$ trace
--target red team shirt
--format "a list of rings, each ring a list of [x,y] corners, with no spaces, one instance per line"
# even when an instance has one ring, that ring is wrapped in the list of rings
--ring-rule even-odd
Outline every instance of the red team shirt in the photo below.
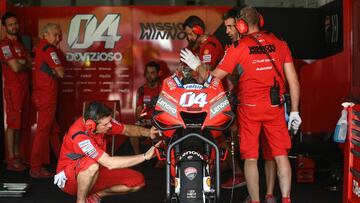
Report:
[[[270,103],[270,88],[274,83],[274,76],[280,84],[280,94],[283,94],[285,90],[283,64],[293,61],[291,55],[290,51],[287,45],[284,41],[278,39],[271,34],[266,34],[258,32],[239,40],[241,41],[237,46],[233,45],[228,49],[226,51],[223,60],[219,63],[218,67],[230,74],[232,73],[237,64],[241,65],[243,72],[239,79],[238,86],[239,86],[238,95],[238,100],[243,104],[247,104]],[[278,75],[274,69],[273,71],[273,66],[266,54],[261,50],[263,50],[260,46],[251,36],[256,37],[263,47],[268,50],[269,54],[274,61],[278,70],[281,75],[281,79]]]
[[[28,56],[25,49],[21,43],[17,40],[13,40],[6,38],[4,38],[0,43],[0,58],[2,62],[2,70],[3,76],[5,80],[4,82],[5,86],[17,86],[21,85],[24,89],[29,87],[29,75],[27,71],[14,72],[7,64],[8,61],[12,59],[26,59]]]
[[[58,84],[57,79],[55,73],[55,68],[63,65],[59,57],[59,50],[54,46],[49,44],[46,40],[42,39],[39,43],[36,48],[36,55],[34,60],[35,62],[35,70],[33,70],[33,84],[34,94],[37,99],[45,99],[52,103],[56,103],[57,97],[58,88]]]
[[[205,41],[200,44],[200,46],[198,55],[200,59],[203,64],[208,64],[213,68],[215,68],[223,56],[224,52],[222,45],[216,37],[212,36],[208,36]]]
[[[137,95],[136,106],[140,106],[149,105],[152,100],[160,94],[161,89],[161,85],[159,83],[158,86],[159,87],[151,88],[146,84],[145,84],[139,88],[137,92]],[[147,113],[146,119],[150,119],[150,118],[153,113],[153,108],[150,108],[150,111],[148,112]]]
[[[57,172],[64,170],[66,166],[73,164],[77,161],[73,160],[68,157],[69,154],[76,154],[86,156],[96,161],[97,161],[106,150],[106,140],[105,136],[109,134],[122,134],[124,130],[124,125],[114,120],[112,122],[112,128],[110,132],[106,134],[97,134],[95,135],[91,133],[84,134],[86,130],[83,117],[79,117],[73,124],[69,129],[66,135],[64,136],[57,168]],[[74,135],[79,132],[84,132],[75,136]]]
[[[4,80],[4,95],[6,111],[6,122],[9,128],[15,129],[19,129],[25,126],[28,121],[29,99],[29,82],[29,71],[14,72],[11,67],[7,63],[8,61],[14,59],[22,59],[26,60],[28,56],[22,44],[17,40],[12,40],[5,37],[0,43],[0,60],[2,64],[2,73]]]
[[[76,195],[78,189],[77,176],[80,172],[85,170],[92,165],[96,163],[106,150],[106,141],[105,137],[109,134],[116,134],[116,135],[124,133],[124,125],[119,123],[114,120],[112,122],[112,130],[106,134],[93,134],[85,131],[85,127],[83,117],[77,119],[64,137],[57,167],[57,173],[63,170],[67,178],[65,186],[62,190],[67,193],[72,195]],[[130,187],[141,187],[145,185],[144,178],[142,174],[134,170],[129,168],[113,169],[111,170],[105,167],[100,167],[99,172],[99,177],[89,193],[90,194],[118,185],[124,185]],[[80,157],[74,160],[68,157],[71,154],[79,155]]]

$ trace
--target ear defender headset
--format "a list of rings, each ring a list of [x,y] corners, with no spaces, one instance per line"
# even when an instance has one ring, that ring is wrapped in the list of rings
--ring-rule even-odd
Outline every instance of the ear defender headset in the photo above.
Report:
[[[248,28],[248,23],[246,21],[246,17],[245,15],[247,14],[240,14],[240,16],[237,21],[236,24],[236,28],[239,32],[241,34],[245,34],[248,32],[249,26]],[[263,27],[264,23],[264,19],[262,15],[256,11],[257,15],[259,19],[259,26],[260,28]]]
[[[99,103],[95,102],[93,102],[89,105],[88,110],[90,111],[86,113],[86,117],[87,117],[85,121],[85,128],[87,132],[94,132],[96,129],[97,124],[96,119],[96,118],[98,111],[99,107]]]
[[[192,31],[197,35],[203,35],[204,33],[204,29],[199,25],[196,24],[192,26]]]
[[[199,36],[205,34],[205,25],[202,19],[197,16],[193,15],[191,15],[185,20],[183,24],[183,26],[184,30],[186,26],[190,27],[192,29],[193,33]]]

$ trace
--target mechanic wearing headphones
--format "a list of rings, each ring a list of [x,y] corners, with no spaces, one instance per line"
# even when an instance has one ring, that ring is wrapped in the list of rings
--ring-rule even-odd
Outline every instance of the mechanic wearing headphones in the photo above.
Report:
[[[93,203],[100,202],[101,198],[108,195],[123,194],[137,191],[145,185],[143,175],[135,170],[128,168],[150,159],[154,157],[155,147],[151,147],[148,151],[143,154],[128,156],[109,156],[106,152],[106,136],[110,134],[120,135],[121,134],[132,137],[138,137],[142,136],[146,137],[155,138],[158,132],[154,127],[149,129],[133,125],[127,125],[119,123],[112,118],[112,110],[104,104],[94,101],[89,104],[85,111],[84,116],[77,119],[72,125],[64,137],[57,167],[57,173],[54,178],[54,183],[65,192],[71,195],[77,195],[77,203]]]
[[[197,16],[190,16],[184,21],[183,25],[185,32],[187,36],[188,43],[188,47],[194,54],[198,56],[202,63],[205,64],[207,69],[212,70],[214,69],[223,56],[224,52],[222,44],[219,41],[215,36],[206,34],[205,31],[205,25],[203,21]]]
[[[238,98],[240,103],[237,109],[237,114],[239,131],[240,153],[245,162],[244,170],[250,199],[246,200],[247,203],[259,203],[259,178],[257,165],[259,141],[259,134],[262,127],[264,131],[272,155],[275,159],[278,171],[279,183],[282,196],[282,203],[287,203],[291,202],[290,196],[291,182],[291,168],[287,155],[287,151],[291,146],[291,142],[288,130],[294,129],[295,133],[299,128],[301,121],[298,110],[300,92],[300,88],[290,51],[286,43],[278,39],[272,34],[264,32],[260,32],[259,28],[263,22],[261,15],[252,7],[246,7],[241,10],[236,26],[239,32],[245,36],[240,41],[229,48],[225,54],[223,59],[211,74],[221,79],[227,75],[232,73],[237,64],[241,65],[243,72],[238,81]],[[205,67],[202,67],[201,61],[188,50],[181,50],[181,60],[194,70],[198,71],[204,79],[208,73]],[[282,104],[281,96],[285,91],[285,81],[287,81],[289,87],[291,99],[291,110],[287,129],[284,113],[284,108]]]
[[[265,161],[265,165],[266,189],[265,203],[276,203],[276,199],[273,195],[273,192],[276,180],[276,164],[273,158],[270,153],[269,147],[264,135],[263,131],[261,131],[260,136],[260,144],[262,149],[263,157]],[[224,24],[226,29],[226,34],[232,39],[232,44],[227,45],[226,49],[230,47],[233,43],[238,43],[238,41],[242,37],[236,27],[236,21],[238,14],[238,9],[231,9],[223,15]],[[229,80],[233,83],[233,89],[230,90],[230,102],[234,104],[235,102],[235,106],[233,108],[234,113],[236,113],[236,109],[238,102],[236,97],[238,90],[237,84],[238,82],[238,78],[242,73],[234,69],[233,73],[228,75]],[[236,173],[235,180],[231,179],[221,185],[223,188],[228,189],[239,186],[244,185],[245,179],[242,172],[237,164],[235,164],[235,169]],[[235,128],[236,137],[237,135],[237,126],[236,124],[232,126],[232,132]]]

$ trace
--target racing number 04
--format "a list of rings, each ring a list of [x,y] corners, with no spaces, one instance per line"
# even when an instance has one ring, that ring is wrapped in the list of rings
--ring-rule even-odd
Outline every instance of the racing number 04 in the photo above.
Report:
[[[194,92],[186,92],[181,95],[180,101],[180,105],[184,107],[190,107],[194,105],[194,104],[198,104],[200,108],[201,107],[204,107],[208,102],[206,101],[207,95],[206,93],[200,93],[196,95]]]

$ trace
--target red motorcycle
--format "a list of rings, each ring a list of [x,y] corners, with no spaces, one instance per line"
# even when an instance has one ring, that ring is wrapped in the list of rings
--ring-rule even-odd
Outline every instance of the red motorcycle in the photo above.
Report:
[[[157,155],[160,160],[166,160],[166,197],[168,202],[175,203],[191,203],[220,202],[220,158],[225,160],[227,152],[220,150],[216,141],[220,138],[222,134],[232,123],[235,117],[223,88],[220,80],[210,75],[203,84],[191,83],[181,81],[178,75],[174,74],[164,80],[161,92],[157,101],[153,117],[153,124],[160,130],[164,136],[165,144],[162,149],[157,149]]]

